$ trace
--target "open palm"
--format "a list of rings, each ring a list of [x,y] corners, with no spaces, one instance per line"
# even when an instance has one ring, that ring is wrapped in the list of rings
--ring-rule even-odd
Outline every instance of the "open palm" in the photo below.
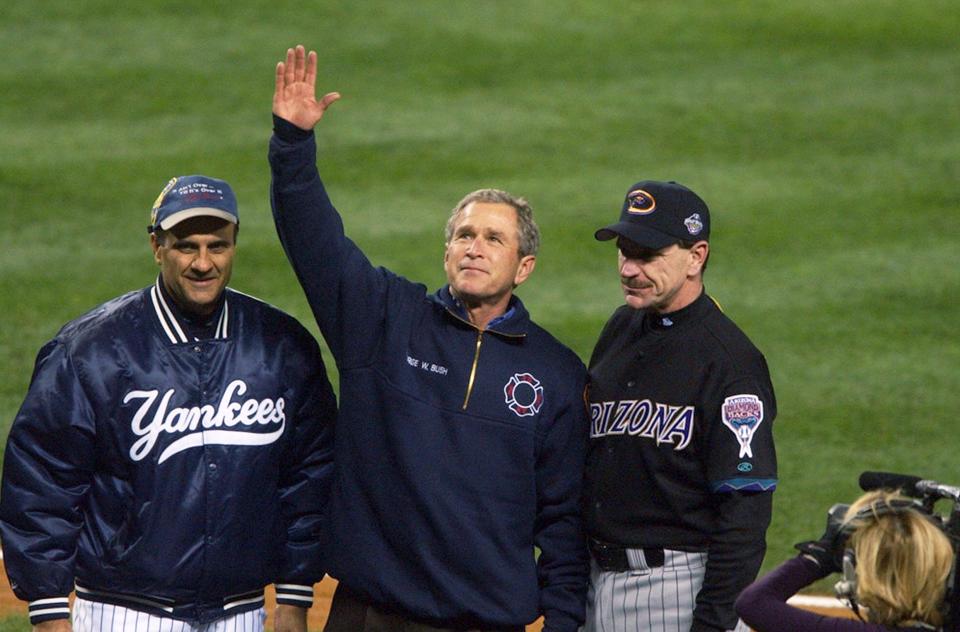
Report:
[[[275,91],[273,98],[273,113],[304,130],[311,130],[321,118],[329,105],[340,98],[340,94],[336,92],[327,93],[318,102],[315,87],[317,68],[317,55],[315,51],[306,52],[301,44],[294,49],[288,49],[285,61],[277,63]]]

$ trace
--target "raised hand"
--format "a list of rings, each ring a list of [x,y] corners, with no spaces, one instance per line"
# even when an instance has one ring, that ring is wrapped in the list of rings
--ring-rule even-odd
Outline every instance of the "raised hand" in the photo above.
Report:
[[[316,97],[315,85],[317,70],[317,55],[315,51],[305,52],[303,45],[297,45],[295,49],[288,49],[285,61],[277,63],[275,90],[273,98],[273,113],[304,130],[311,130],[322,117],[329,105],[340,98],[340,94],[336,92],[327,93],[318,101]]]

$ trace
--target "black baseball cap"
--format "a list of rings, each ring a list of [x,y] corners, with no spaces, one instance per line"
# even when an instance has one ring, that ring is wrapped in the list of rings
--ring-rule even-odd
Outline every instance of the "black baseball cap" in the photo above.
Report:
[[[596,231],[595,238],[601,242],[621,236],[643,247],[654,249],[664,248],[680,241],[695,241],[708,240],[710,227],[709,211],[705,202],[690,189],[674,181],[664,182],[650,180],[638,182],[630,187],[624,199],[619,221]]]

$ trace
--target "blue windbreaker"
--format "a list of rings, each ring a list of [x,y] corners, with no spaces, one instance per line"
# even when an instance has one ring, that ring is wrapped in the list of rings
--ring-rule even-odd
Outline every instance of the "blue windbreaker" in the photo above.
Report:
[[[280,237],[340,371],[340,414],[336,435],[336,471],[332,492],[328,573],[379,606],[442,627],[523,626],[544,613],[546,631],[574,631],[583,618],[588,565],[579,509],[588,427],[584,400],[585,367],[575,354],[534,323],[516,296],[504,316],[481,332],[471,324],[446,287],[429,296],[424,287],[371,264],[358,247],[344,235],[341,219],[329,200],[315,166],[315,137],[277,118],[270,150],[273,213]],[[543,552],[535,561],[534,546]]]

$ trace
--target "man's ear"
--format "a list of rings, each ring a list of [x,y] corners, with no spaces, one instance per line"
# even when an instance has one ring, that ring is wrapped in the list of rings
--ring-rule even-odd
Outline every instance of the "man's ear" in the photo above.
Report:
[[[524,282],[530,275],[534,271],[536,259],[535,255],[528,255],[521,258],[518,267],[514,282],[514,287],[518,286]]]
[[[709,255],[709,245],[707,241],[698,241],[689,250],[691,258],[688,273],[689,276],[696,276],[701,273]]]
[[[160,244],[155,233],[150,233],[150,242],[154,257],[155,262],[159,265],[161,262],[159,248],[160,250]]]

